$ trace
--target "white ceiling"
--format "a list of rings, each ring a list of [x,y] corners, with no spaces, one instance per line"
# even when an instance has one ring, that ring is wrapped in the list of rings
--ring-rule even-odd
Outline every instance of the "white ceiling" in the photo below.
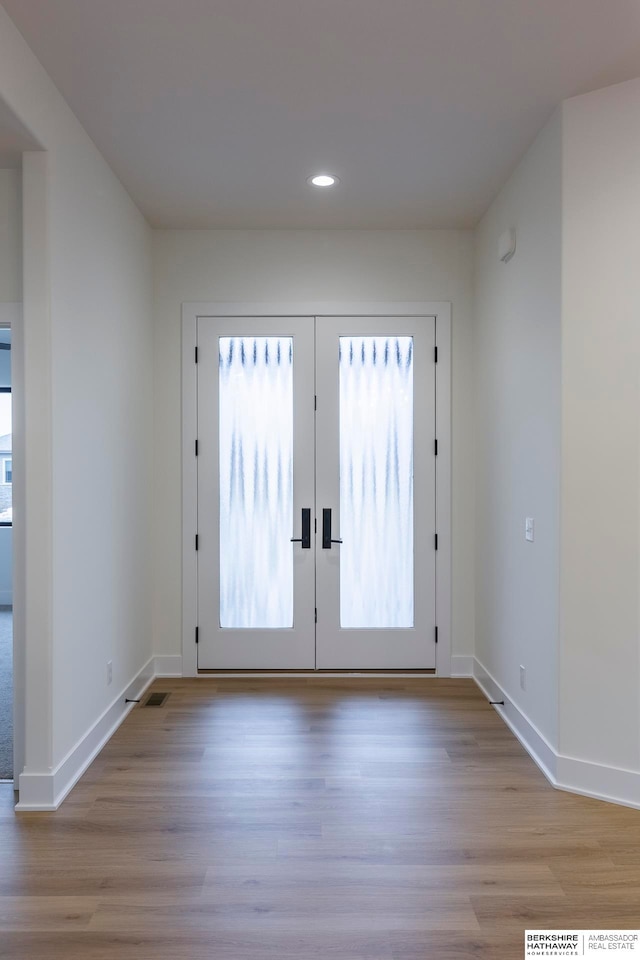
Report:
[[[640,75],[640,0],[3,0],[5,7],[92,137],[153,225],[192,227],[316,227],[377,228],[470,226],[475,223],[554,108],[563,98]],[[304,179],[320,169],[336,173],[343,182],[333,191],[312,190]]]

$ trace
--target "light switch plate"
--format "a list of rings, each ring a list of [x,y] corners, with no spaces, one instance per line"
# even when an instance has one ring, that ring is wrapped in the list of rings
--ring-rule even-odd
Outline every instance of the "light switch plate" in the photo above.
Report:
[[[526,518],[525,523],[525,540],[532,542],[534,541],[534,518]]]

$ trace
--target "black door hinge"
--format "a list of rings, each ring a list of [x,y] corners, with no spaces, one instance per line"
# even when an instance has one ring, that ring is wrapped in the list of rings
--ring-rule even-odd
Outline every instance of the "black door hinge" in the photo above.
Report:
[[[198,644],[199,642],[199,628],[197,625],[195,628],[195,643]]]
[[[197,458],[198,454],[198,439],[196,439],[195,442],[195,455]],[[437,442],[436,440],[436,444],[437,446]],[[437,453],[437,450],[436,451]]]
[[[435,643],[438,644],[438,626],[435,626]]]
[[[434,451],[436,457],[438,454],[438,442],[437,437],[434,441]]]
[[[317,411],[317,395],[314,395],[314,411]]]
[[[318,622],[317,617],[317,606],[315,609],[315,623],[317,623]]]
[[[196,345],[195,350],[195,362],[197,365],[198,361],[198,348]]]
[[[434,536],[435,546],[435,550],[438,550],[438,536],[437,532]]]
[[[199,547],[199,536],[197,533],[195,536],[195,550],[198,551]]]
[[[436,345],[434,348],[434,363],[437,363],[438,361],[438,348]]]

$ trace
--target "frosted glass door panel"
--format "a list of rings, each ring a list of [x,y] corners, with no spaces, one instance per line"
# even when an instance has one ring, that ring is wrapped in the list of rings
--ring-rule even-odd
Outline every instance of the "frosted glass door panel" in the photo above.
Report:
[[[315,662],[315,560],[312,544],[302,543],[302,527],[314,506],[314,325],[312,317],[224,317],[202,316],[197,318],[196,378],[197,382],[197,456],[197,536],[198,617],[196,636],[198,670],[313,669]],[[192,437],[184,437],[185,450],[190,451]]]
[[[219,345],[220,626],[224,628],[291,628],[293,624],[293,549],[290,541],[293,522],[293,339],[289,337],[220,337]]]
[[[316,318],[316,514],[320,534],[316,542],[316,665],[318,669],[418,669],[435,667],[435,473],[435,320],[428,316],[350,316]],[[325,520],[331,518],[331,537]]]
[[[340,478],[341,555],[340,574],[340,625],[344,628],[410,628],[414,626],[413,499],[413,337],[341,337],[339,342]]]

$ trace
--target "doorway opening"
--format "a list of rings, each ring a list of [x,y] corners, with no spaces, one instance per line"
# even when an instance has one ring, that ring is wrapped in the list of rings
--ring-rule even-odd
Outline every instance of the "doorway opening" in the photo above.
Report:
[[[20,154],[0,149],[0,781],[14,781],[14,673],[13,584],[13,414],[12,375],[12,328],[19,322],[22,294],[22,176]],[[2,117],[0,112],[0,135],[2,130]]]
[[[12,447],[11,328],[6,326],[0,326],[0,780],[9,781],[13,779],[13,508],[12,485],[13,472]]]

